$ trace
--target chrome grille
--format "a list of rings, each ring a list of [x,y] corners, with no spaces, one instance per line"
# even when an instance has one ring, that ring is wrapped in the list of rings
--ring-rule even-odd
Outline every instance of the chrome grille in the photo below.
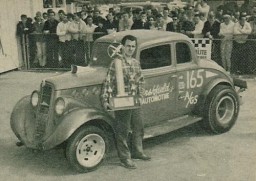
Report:
[[[41,89],[41,94],[40,109],[39,109],[41,113],[47,114],[49,111],[50,104],[51,100],[52,90],[52,86],[48,84],[46,84],[42,86]]]

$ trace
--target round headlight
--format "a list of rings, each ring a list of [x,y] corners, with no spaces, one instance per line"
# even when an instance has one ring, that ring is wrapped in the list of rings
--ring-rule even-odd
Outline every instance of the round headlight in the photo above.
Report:
[[[36,107],[38,105],[39,99],[39,95],[38,91],[33,91],[31,95],[31,103],[33,107]]]
[[[59,115],[60,115],[64,112],[65,106],[65,102],[63,98],[58,98],[55,103],[55,112]]]

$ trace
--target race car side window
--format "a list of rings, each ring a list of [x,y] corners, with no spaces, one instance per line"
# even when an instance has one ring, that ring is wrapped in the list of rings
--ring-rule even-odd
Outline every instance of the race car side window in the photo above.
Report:
[[[190,47],[188,46],[189,45],[183,42],[178,42],[180,43],[176,43],[176,56],[177,64],[188,63],[186,62],[191,62],[191,60],[192,60]]]
[[[141,51],[140,54],[140,58],[141,68],[144,69],[149,69],[162,67],[171,65],[171,49],[169,44],[165,44],[167,45],[162,45],[148,48]]]

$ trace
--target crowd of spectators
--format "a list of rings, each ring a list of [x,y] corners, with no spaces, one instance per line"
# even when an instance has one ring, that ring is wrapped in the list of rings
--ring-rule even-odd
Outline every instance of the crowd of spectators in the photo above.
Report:
[[[41,67],[70,67],[70,64],[87,65],[89,62],[92,45],[95,40],[100,37],[114,32],[138,29],[145,29],[176,32],[182,33],[192,38],[208,38],[212,39],[212,59],[222,66],[228,71],[235,74],[242,74],[255,73],[256,67],[256,51],[253,51],[256,46],[256,30],[256,7],[252,8],[251,14],[247,12],[225,10],[222,6],[219,6],[216,11],[212,11],[206,0],[202,0],[197,2],[194,7],[189,5],[183,8],[172,10],[164,6],[162,10],[151,7],[143,10],[130,8],[126,11],[116,12],[113,8],[109,8],[109,11],[106,17],[101,16],[100,11],[97,7],[87,6],[83,6],[81,11],[74,14],[66,13],[60,10],[56,16],[54,11],[50,9],[47,13],[37,12],[34,20],[24,15],[21,16],[21,20],[17,26],[17,34],[21,36],[29,33],[32,40],[29,44],[32,48],[31,49],[32,64]]]

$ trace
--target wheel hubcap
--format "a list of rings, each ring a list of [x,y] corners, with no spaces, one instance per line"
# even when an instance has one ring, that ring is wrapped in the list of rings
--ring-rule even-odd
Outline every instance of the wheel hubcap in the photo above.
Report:
[[[93,167],[97,165],[103,159],[105,152],[105,145],[106,147],[104,140],[100,135],[96,134],[89,134],[79,141],[76,152],[76,156],[79,163],[80,164],[85,167]]]
[[[231,121],[235,111],[235,107],[233,99],[229,96],[224,96],[226,97],[222,97],[219,102],[218,102],[216,111],[217,119],[220,123],[225,124]]]

